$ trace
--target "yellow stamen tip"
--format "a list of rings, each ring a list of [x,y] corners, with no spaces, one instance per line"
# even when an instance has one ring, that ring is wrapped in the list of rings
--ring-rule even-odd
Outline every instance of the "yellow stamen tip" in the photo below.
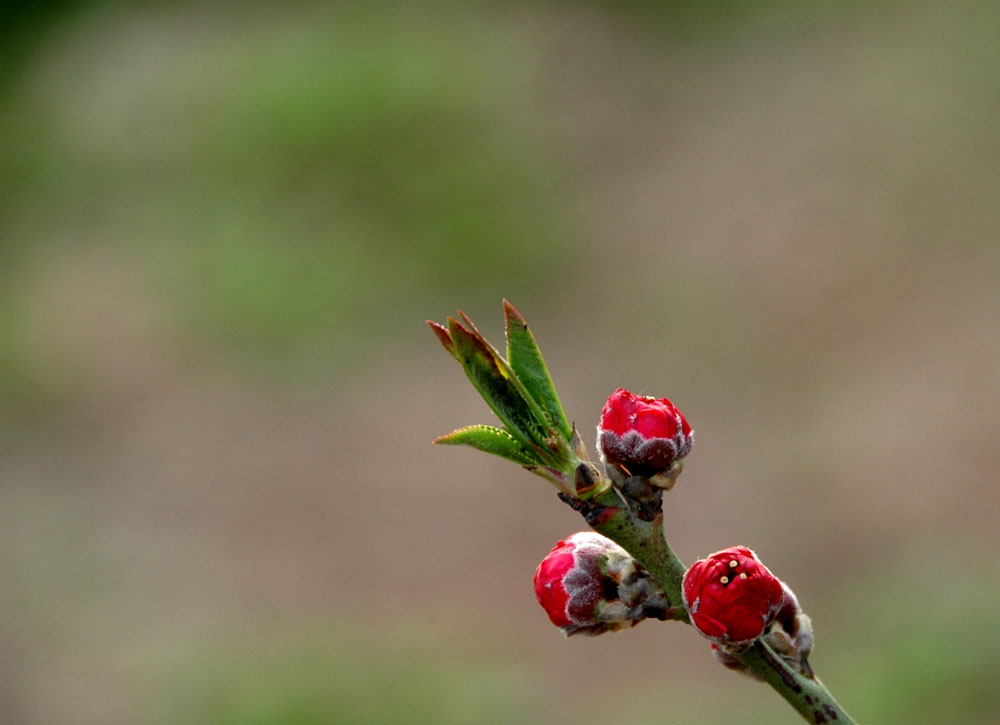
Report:
[[[726,576],[722,576],[720,580],[722,584],[726,584],[729,582],[729,578]]]
[[[738,566],[738,562],[735,560],[731,560],[729,564],[731,568],[735,568]]]
[[[744,572],[739,574],[741,579],[745,579],[747,578],[747,574]]]

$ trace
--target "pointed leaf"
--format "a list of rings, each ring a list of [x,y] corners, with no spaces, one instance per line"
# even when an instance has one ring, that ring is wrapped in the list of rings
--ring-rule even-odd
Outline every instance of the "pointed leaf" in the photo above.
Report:
[[[555,427],[551,416],[534,397],[521,380],[519,376],[508,363],[477,328],[471,319],[460,309],[459,314],[471,334],[477,339],[493,358],[496,365],[503,375],[511,382],[528,405],[534,419],[544,431],[543,439],[535,439],[536,443],[546,450],[550,455],[554,453],[558,459],[563,461],[568,460],[570,449],[566,441],[569,435],[563,435],[561,430]]]
[[[478,332],[471,331],[453,318],[448,318],[451,339],[455,345],[458,360],[462,365],[473,385],[515,438],[530,449],[538,449],[541,454],[553,457],[551,438],[542,412],[514,376],[508,365]]]
[[[436,439],[433,443],[447,445],[467,445],[484,452],[499,456],[525,466],[534,466],[542,463],[534,451],[528,449],[520,443],[507,431],[487,425],[472,425],[452,432]]]
[[[454,318],[448,317],[448,328],[461,364],[474,387],[502,421],[508,432],[529,448],[534,449],[545,463],[562,469],[570,463],[570,451],[561,434],[549,425],[546,415],[517,379],[507,362],[482,336],[471,331]]]
[[[444,326],[431,320],[425,321],[435,334],[443,346],[453,358],[458,359],[454,343],[447,328]]]
[[[511,368],[532,397],[547,413],[553,423],[567,440],[572,436],[572,431],[539,348],[531,331],[523,317],[509,301],[504,300],[507,346],[507,359]]]

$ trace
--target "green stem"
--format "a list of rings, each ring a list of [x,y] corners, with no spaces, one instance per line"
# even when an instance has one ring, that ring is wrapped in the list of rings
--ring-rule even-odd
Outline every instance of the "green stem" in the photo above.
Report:
[[[807,678],[790,667],[765,644],[759,640],[751,649],[736,657],[775,689],[807,722],[818,724],[855,725],[855,721],[845,712],[826,687],[816,678]]]
[[[583,512],[592,528],[616,542],[624,548],[650,572],[664,590],[669,606],[679,608],[684,612],[679,620],[689,622],[682,596],[682,583],[685,567],[675,555],[665,538],[662,523],[662,514],[658,514],[652,522],[642,521],[632,514],[619,496],[612,488],[591,500],[592,505],[596,506],[597,516]]]
[[[662,525],[662,514],[658,514],[653,522],[645,522],[635,517],[613,488],[585,502],[563,498],[583,515],[592,528],[621,545],[647,569],[663,588],[670,606],[682,608],[677,620],[690,622],[682,598],[682,581],[686,568],[673,552],[665,538]],[[793,670],[763,642],[759,641],[745,653],[735,657],[781,695],[806,721],[819,725],[856,725],[817,678],[808,678]]]

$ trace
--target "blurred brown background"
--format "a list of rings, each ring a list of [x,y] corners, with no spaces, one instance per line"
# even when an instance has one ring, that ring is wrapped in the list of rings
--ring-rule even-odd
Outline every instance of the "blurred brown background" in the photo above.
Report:
[[[673,398],[695,427],[698,440],[679,485],[667,498],[667,535],[685,562],[727,545],[748,544],[794,588],[816,624],[815,668],[852,714],[865,723],[1000,722],[998,467],[1000,323],[1000,6],[991,2],[915,3],[688,2],[663,6],[550,0],[541,3],[213,4],[173,2],[31,4],[4,11],[0,88],[0,720],[12,723],[530,722],[793,723],[797,717],[767,688],[723,670],[689,628],[651,623],[621,635],[563,640],[533,600],[531,573],[552,544],[583,525],[542,480],[471,450],[432,448],[434,436],[493,417],[422,323],[463,309],[499,344],[504,296],[514,301],[535,329],[569,414],[586,431],[615,387]]]

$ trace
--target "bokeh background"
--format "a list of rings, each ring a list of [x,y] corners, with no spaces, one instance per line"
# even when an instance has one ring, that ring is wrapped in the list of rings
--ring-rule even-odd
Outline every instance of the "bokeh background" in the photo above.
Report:
[[[673,398],[697,429],[697,445],[667,506],[667,535],[686,562],[729,544],[750,544],[796,591],[817,625],[816,669],[852,714],[865,723],[1000,722],[1000,574],[997,473],[1000,468],[1000,5],[989,2],[686,2],[667,4],[539,2],[312,3],[62,2],[6,5],[0,31],[0,713],[3,723],[542,722],[795,723],[796,717],[770,689],[722,670],[689,628],[651,623],[621,635],[563,640],[536,605],[530,583],[535,565],[557,539],[583,527],[543,480],[471,450],[432,448],[434,436],[493,417],[422,323],[465,309],[498,344],[502,337],[501,298],[510,297],[534,326],[569,414],[586,431],[616,386]]]

